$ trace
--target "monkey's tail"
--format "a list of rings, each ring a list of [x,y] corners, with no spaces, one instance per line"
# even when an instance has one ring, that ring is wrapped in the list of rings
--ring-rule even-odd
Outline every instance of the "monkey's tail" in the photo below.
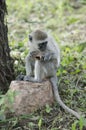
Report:
[[[76,112],[65,105],[61,99],[59,93],[57,85],[55,85],[51,80],[51,82],[53,86],[54,95],[56,100],[60,105],[63,109],[72,114],[79,119],[80,119],[81,116]]]

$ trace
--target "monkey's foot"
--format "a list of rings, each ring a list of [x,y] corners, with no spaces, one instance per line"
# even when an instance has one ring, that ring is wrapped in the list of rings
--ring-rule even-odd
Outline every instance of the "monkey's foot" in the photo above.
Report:
[[[33,78],[35,77],[27,76],[28,75],[24,76],[24,81],[34,82],[35,84],[35,82],[39,83],[42,82],[35,79]]]
[[[17,81],[21,81],[24,80],[24,75],[21,74],[17,76],[16,79]]]
[[[30,81],[31,79],[31,77],[26,75],[25,77],[24,75],[24,81]]]

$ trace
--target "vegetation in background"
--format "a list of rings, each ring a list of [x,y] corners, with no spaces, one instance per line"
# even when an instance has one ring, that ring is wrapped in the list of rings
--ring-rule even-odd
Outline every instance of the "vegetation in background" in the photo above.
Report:
[[[57,76],[59,77],[59,89],[62,99],[67,106],[79,112],[83,113],[81,114],[86,115],[86,0],[80,0],[76,1],[68,0],[48,0],[50,1],[42,0],[17,0],[15,3],[15,0],[9,1],[11,0],[7,0],[8,10],[7,23],[8,21],[9,35],[8,33],[9,38],[9,42],[11,51],[10,53],[14,60],[15,74],[17,75],[21,73],[25,74],[25,62],[24,64],[25,57],[28,52],[27,45],[28,47],[28,34],[33,30],[39,27],[41,28],[45,28],[48,32],[52,34],[58,43],[61,49],[61,65],[57,72]],[[48,105],[43,109],[31,114],[32,115],[26,115],[19,117],[13,117],[9,116],[9,118],[0,118],[0,129],[3,130],[23,130],[21,129],[28,130],[83,130],[83,125],[86,124],[86,121],[82,119],[79,120],[81,121],[77,121],[75,117],[74,117],[68,113],[67,113],[61,108],[59,106],[56,102],[53,107],[48,106]],[[0,104],[4,104],[3,103],[3,97],[0,97],[2,100],[0,100]],[[2,117],[4,117],[4,112],[2,112]]]

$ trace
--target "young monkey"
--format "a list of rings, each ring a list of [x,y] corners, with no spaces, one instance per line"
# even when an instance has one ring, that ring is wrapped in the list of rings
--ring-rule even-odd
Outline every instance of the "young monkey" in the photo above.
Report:
[[[37,30],[33,32],[29,35],[29,43],[30,51],[28,55],[26,57],[26,76],[24,78],[25,81],[38,82],[40,82],[46,79],[47,78],[49,78],[52,84],[54,95],[56,100],[60,105],[61,107],[78,118],[79,119],[80,119],[80,115],[76,112],[65,105],[61,99],[58,91],[57,80],[56,71],[57,73],[57,68],[59,67],[60,63],[60,50],[57,44],[54,39],[45,32],[40,30]]]

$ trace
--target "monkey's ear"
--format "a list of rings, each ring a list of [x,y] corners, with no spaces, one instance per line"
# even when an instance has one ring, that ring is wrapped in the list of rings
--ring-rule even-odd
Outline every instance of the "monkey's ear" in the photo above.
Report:
[[[32,41],[32,37],[33,36],[29,35],[29,40]]]

